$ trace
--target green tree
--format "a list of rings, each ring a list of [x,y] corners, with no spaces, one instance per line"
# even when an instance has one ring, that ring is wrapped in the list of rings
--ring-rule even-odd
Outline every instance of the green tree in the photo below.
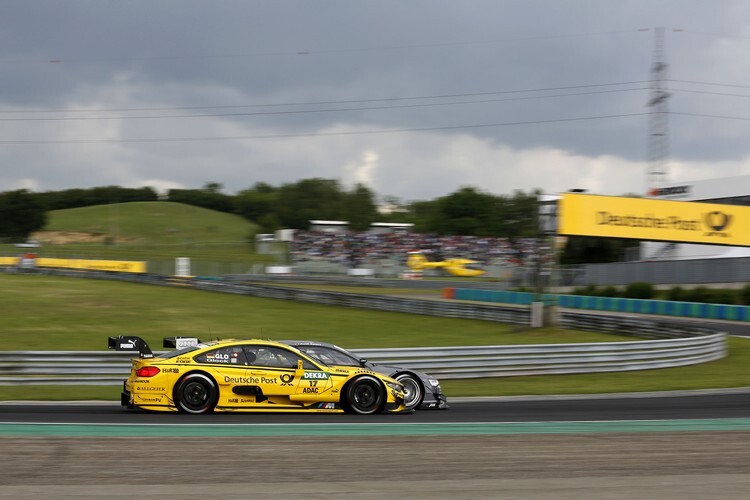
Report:
[[[487,193],[479,192],[475,187],[463,187],[457,191],[447,196],[437,199],[442,222],[440,227],[436,228],[437,232],[454,235],[488,235],[486,229],[491,220],[491,216],[495,203],[495,197]]]
[[[370,225],[378,216],[374,193],[368,188],[362,184],[358,184],[349,192],[344,194],[342,198],[344,218],[349,221],[351,229],[355,231],[364,231],[369,229]]]
[[[283,227],[294,229],[308,229],[310,220],[320,219],[325,220],[339,220],[343,219],[342,192],[338,181],[330,179],[314,178],[299,181],[295,183],[284,184],[280,187],[275,210]]]
[[[39,199],[27,190],[18,190],[0,193],[0,237],[12,241],[25,241],[32,232],[42,229],[46,223],[46,212]]]
[[[440,215],[438,201],[413,201],[408,204],[408,208],[410,216],[410,220],[406,220],[406,222],[411,222],[415,224],[414,230],[419,233],[428,233],[437,232],[440,224]]]
[[[235,212],[248,220],[259,223],[260,219],[272,215],[278,222],[278,216],[276,213],[276,204],[278,196],[278,190],[264,183],[258,183],[253,188],[240,191],[234,198]]]
[[[232,213],[235,207],[234,198],[218,191],[222,187],[218,183],[208,183],[201,189],[171,189],[168,193],[168,200],[175,202],[182,203],[228,213]]]
[[[527,194],[517,189],[511,197],[504,199],[504,211],[498,214],[498,218],[501,222],[501,228],[494,233],[498,236],[503,236],[512,240],[516,240],[521,238],[536,237],[538,234],[538,214],[539,210],[538,201],[538,197],[541,191],[537,190]]]

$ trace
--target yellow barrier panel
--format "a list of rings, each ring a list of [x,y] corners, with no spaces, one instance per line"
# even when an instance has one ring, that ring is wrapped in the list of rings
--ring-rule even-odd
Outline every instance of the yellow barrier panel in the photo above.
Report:
[[[0,257],[0,265],[7,266],[16,266],[18,263],[19,258],[17,257]]]
[[[731,205],[619,197],[565,193],[559,203],[558,234],[608,237],[739,246],[750,246],[750,207]]]
[[[38,267],[44,267],[69,268],[76,269],[97,270],[106,271],[136,273],[146,273],[146,262],[138,261],[116,261],[102,260],[70,259],[39,258],[35,260]]]

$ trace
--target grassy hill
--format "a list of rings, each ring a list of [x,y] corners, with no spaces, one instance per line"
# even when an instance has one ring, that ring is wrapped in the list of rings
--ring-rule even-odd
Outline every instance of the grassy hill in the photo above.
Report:
[[[237,243],[249,241],[257,230],[256,226],[241,217],[180,203],[166,202],[134,202],[121,204],[103,205],[53,211],[48,214],[48,222],[43,232],[74,232],[108,236],[118,243],[162,243]],[[45,234],[38,235],[43,239]]]
[[[259,227],[238,216],[175,202],[132,202],[52,211],[48,213],[48,221],[44,230],[31,236],[43,244],[37,251],[41,257],[111,259],[125,260],[172,261],[176,257],[187,257],[201,261],[250,264],[273,261],[272,257],[256,255],[253,242]],[[9,244],[0,249],[5,255],[14,255],[18,251]]]

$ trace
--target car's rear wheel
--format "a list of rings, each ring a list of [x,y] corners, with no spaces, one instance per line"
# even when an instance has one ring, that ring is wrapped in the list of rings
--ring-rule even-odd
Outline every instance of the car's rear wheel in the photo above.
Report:
[[[420,406],[424,398],[424,391],[418,378],[411,374],[407,373],[403,373],[393,377],[404,386],[404,405],[409,409],[415,409]]]
[[[201,373],[190,373],[183,378],[178,384],[175,390],[175,400],[178,408],[181,412],[198,414],[212,412],[218,400],[218,390],[216,384],[213,379],[206,375]]]
[[[344,407],[349,413],[364,414],[371,414],[379,412],[384,408],[386,401],[386,393],[380,381],[373,377],[365,375],[353,380],[347,387]]]

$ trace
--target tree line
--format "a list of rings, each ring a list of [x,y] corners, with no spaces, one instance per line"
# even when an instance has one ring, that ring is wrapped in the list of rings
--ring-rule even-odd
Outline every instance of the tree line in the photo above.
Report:
[[[360,183],[347,190],[335,179],[312,178],[275,186],[261,182],[234,194],[225,194],[221,184],[209,182],[199,189],[172,189],[161,195],[151,187],[129,188],[114,186],[70,189],[35,193],[27,190],[0,192],[0,239],[7,242],[23,241],[33,232],[44,228],[48,211],[99,205],[144,201],[172,201],[238,215],[260,226],[262,232],[271,233],[281,228],[307,230],[310,220],[346,220],[353,231],[366,231],[373,222],[413,223],[415,232],[448,235],[505,237],[512,241],[538,236],[538,190],[527,193],[516,191],[511,195],[495,195],[471,186],[461,187],[448,195],[425,201],[402,201],[394,197],[385,197],[380,201],[372,190]],[[569,245],[576,252],[564,259],[570,263],[619,260],[623,244],[598,238],[572,239]]]

